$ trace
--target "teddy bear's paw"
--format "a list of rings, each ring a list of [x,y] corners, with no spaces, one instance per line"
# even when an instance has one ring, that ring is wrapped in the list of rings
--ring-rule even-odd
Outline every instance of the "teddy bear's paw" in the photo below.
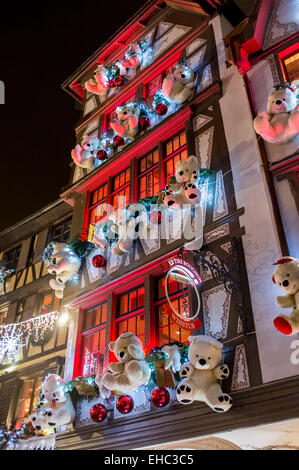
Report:
[[[179,373],[182,378],[187,378],[191,376],[193,371],[192,366],[191,368],[190,364],[186,364],[182,366]]]
[[[190,202],[196,202],[199,196],[199,191],[196,185],[192,183],[188,183],[185,188],[185,195],[188,200],[190,200]]]
[[[176,394],[177,399],[180,403],[185,404],[189,404],[193,402],[194,392],[192,384],[188,382],[183,382],[177,387]]]
[[[226,379],[229,375],[229,371],[230,373],[228,366],[224,364],[224,365],[219,366],[220,374],[220,378],[222,379]]]
[[[213,410],[217,412],[225,412],[229,410],[232,405],[232,401],[231,397],[227,394],[223,394],[218,397],[218,400],[219,404],[213,406]]]
[[[177,202],[175,198],[170,191],[165,191],[162,198],[165,205],[170,208],[172,209],[176,209],[180,207],[180,206]]]
[[[277,316],[273,321],[275,328],[280,332],[286,335],[292,335],[293,333],[293,329],[290,322],[288,320],[285,316]]]
[[[167,185],[165,187],[165,191],[169,193],[172,193],[172,189],[171,186]]]
[[[116,382],[115,376],[112,373],[108,372],[104,375],[104,376],[102,380],[102,385],[108,389],[109,390],[111,390],[115,388]]]

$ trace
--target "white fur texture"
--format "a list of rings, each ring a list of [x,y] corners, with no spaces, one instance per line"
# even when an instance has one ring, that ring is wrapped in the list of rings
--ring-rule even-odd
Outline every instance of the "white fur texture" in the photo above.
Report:
[[[172,103],[177,104],[182,104],[191,98],[195,87],[195,75],[192,69],[181,64],[178,64],[175,68],[170,71],[164,79],[162,85],[162,93],[167,100]]]
[[[176,168],[175,175],[176,183],[170,183],[166,185],[164,194],[163,195],[163,202],[168,208],[177,209],[187,204],[198,204],[200,194],[198,189],[199,167],[197,156],[191,156],[185,161],[178,161],[176,164]]]
[[[71,151],[71,155],[73,160],[77,166],[91,170],[93,169],[96,156],[99,149],[99,140],[95,137],[91,137],[84,135],[82,139],[81,144],[77,144],[73,150]]]
[[[66,282],[71,279],[77,274],[79,270],[81,265],[81,261],[79,257],[64,243],[58,243],[53,245],[53,253],[49,264],[47,268],[48,272],[56,275],[56,280],[52,279],[49,283],[51,287],[55,290],[55,295],[59,298],[63,298],[63,293]]]

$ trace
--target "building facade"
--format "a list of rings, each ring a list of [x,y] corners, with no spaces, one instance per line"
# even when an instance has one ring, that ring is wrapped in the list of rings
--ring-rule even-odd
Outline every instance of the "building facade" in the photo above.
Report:
[[[64,242],[69,238],[72,218],[72,208],[60,199],[33,215],[0,233],[1,269],[11,270],[11,275],[1,283],[0,308],[0,328],[7,328],[1,330],[0,391],[0,423],[11,429],[20,429],[30,413],[34,410],[40,394],[40,387],[44,376],[50,373],[56,373],[63,374],[67,337],[67,327],[58,327],[54,320],[53,329],[50,320],[51,312],[60,311],[60,300],[56,298],[49,284],[50,276],[42,259],[44,250],[49,239]],[[20,333],[24,329],[24,325],[33,326],[30,330],[31,335],[26,342]],[[4,337],[5,333],[10,338],[10,342],[4,345]],[[42,323],[40,329],[37,323],[39,318]],[[43,330],[47,326],[51,327],[48,331]],[[40,333],[46,333],[41,338]]]
[[[131,332],[141,340],[146,353],[170,343],[186,344],[190,335],[207,335],[223,343],[223,357],[230,370],[230,376],[222,384],[222,390],[233,398],[233,406],[225,413],[216,413],[201,402],[183,405],[176,400],[175,383],[169,388],[170,404],[160,410],[151,402],[151,387],[140,387],[132,392],[134,407],[129,414],[121,415],[116,406],[117,396],[113,400],[97,395],[88,400],[83,394],[73,395],[77,416],[73,425],[56,434],[56,449],[131,449],[161,447],[174,448],[187,439],[191,448],[203,448],[193,440],[205,435],[212,446],[221,448],[221,439],[230,440],[226,430],[248,429],[248,435],[238,441],[231,438],[231,448],[245,447],[244,441],[258,445],[249,438],[256,426],[296,418],[299,408],[298,373],[296,336],[285,336],[274,328],[273,320],[281,311],[274,302],[280,290],[272,281],[273,264],[283,256],[298,257],[298,137],[288,144],[268,144],[254,131],[253,120],[259,110],[265,108],[269,92],[283,81],[295,81],[298,73],[298,16],[294,17],[294,3],[288,0],[247,2],[191,2],[150,0],[63,84],[64,90],[82,104],[82,115],[76,127],[77,144],[72,155],[75,163],[70,186],[60,196],[73,208],[72,235],[87,237],[95,246],[82,262],[75,283],[66,283],[61,308],[66,305],[71,312],[64,375],[66,384],[105,371],[113,357],[107,345],[124,333]],[[179,230],[172,229],[170,212],[147,213],[155,233],[149,238],[137,236],[131,246],[121,250],[119,241],[101,244],[103,233],[100,229],[109,219],[109,206],[114,211],[146,201],[161,203],[167,183],[174,175],[177,162],[186,162],[191,155],[195,155],[202,174],[200,212],[191,213],[191,226],[202,219],[203,235],[188,238],[180,225]],[[174,258],[189,262],[202,279],[195,289],[183,287],[181,282],[171,281],[167,300],[165,264]],[[165,308],[169,300],[182,318],[186,312],[198,311],[199,326],[192,331],[175,321]],[[106,407],[109,416],[101,423],[92,422],[90,412],[93,406],[100,403]],[[183,86],[167,85],[170,72],[174,73],[184,67]],[[263,447],[271,447],[271,440],[263,439]],[[90,150],[95,141],[99,147]]]

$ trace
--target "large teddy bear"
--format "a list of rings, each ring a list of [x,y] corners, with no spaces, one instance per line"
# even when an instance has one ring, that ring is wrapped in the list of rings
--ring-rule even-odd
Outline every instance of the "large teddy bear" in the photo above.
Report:
[[[99,149],[99,140],[95,137],[91,137],[84,135],[82,138],[81,145],[77,144],[73,150],[71,151],[71,155],[73,160],[77,166],[91,170],[93,169],[96,156]]]
[[[182,104],[191,98],[195,87],[195,75],[192,69],[182,64],[177,64],[167,75],[164,79],[162,85],[162,93],[167,100],[172,103],[177,104]]]
[[[229,369],[227,365],[220,365],[223,344],[211,337],[203,335],[189,337],[190,344],[188,354],[190,362],[183,365],[180,370],[180,375],[183,380],[177,387],[176,394],[178,401],[184,404],[189,404],[194,401],[202,401],[215,411],[220,412],[224,412],[229,410],[232,404],[232,400],[230,396],[222,392],[221,386],[218,381],[227,378],[229,374]]]
[[[185,161],[177,161],[176,166],[175,176],[174,178],[175,182],[171,182],[167,184],[162,198],[165,205],[173,210],[181,207],[186,204],[197,204],[198,202],[200,193],[198,188],[199,170],[198,160],[195,156],[191,156]]]
[[[118,136],[125,138],[131,139],[135,138],[139,131],[139,126],[140,108],[133,103],[129,103],[122,106],[117,107],[116,110],[117,115],[117,119],[113,119],[110,123],[112,128]]]
[[[102,385],[106,387],[107,389],[124,393],[132,391],[142,385],[146,385],[149,381],[151,373],[147,364],[144,360],[145,356],[143,350],[143,346],[140,340],[131,332],[121,334],[115,342],[110,342],[109,347],[110,351],[113,351],[119,362],[109,364],[109,370],[111,371],[104,374],[102,380]]]
[[[80,268],[81,264],[81,259],[70,249],[66,243],[58,243],[52,245],[52,253],[50,261],[48,263],[47,269],[50,274],[55,274],[57,279],[51,279],[49,283],[51,287],[55,292],[56,297],[63,298],[63,294],[66,282],[74,277],[78,272]]]
[[[28,421],[31,421],[33,426],[39,431],[44,431],[48,429],[55,428],[73,422],[75,418],[75,410],[69,394],[65,392],[65,382],[61,377],[55,374],[51,374],[47,376],[42,385],[41,392],[42,392],[38,406],[38,410],[28,417]]]
[[[293,308],[293,309],[290,315],[280,315],[274,319],[274,325],[278,331],[286,335],[292,335],[299,332],[299,260],[291,257],[283,257],[276,262],[278,266],[272,277],[273,282],[279,286],[279,288],[287,295],[276,297],[276,302],[279,307],[284,308]]]
[[[292,89],[281,87],[270,94],[268,98],[267,112],[263,111],[259,112],[257,116],[254,120],[254,127],[257,133],[261,135],[264,140],[268,142],[281,144],[289,142],[295,138],[299,133],[299,105],[297,105],[296,96]]]
[[[85,86],[86,90],[90,92],[98,95],[104,97],[107,92],[108,86],[108,70],[104,65],[100,64],[94,72],[94,74],[86,83],[85,81]]]

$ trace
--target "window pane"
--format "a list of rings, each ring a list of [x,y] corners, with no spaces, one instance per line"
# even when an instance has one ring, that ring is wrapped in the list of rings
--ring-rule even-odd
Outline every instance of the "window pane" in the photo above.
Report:
[[[89,327],[93,326],[93,317],[94,311],[93,310],[85,312],[85,323],[84,328],[85,330],[91,328]]]
[[[133,318],[128,319],[128,330],[126,331],[131,332],[133,332],[131,333],[136,334],[136,317],[131,317]]]
[[[142,314],[137,316],[137,336],[143,335],[144,333],[144,314]]]
[[[121,315],[128,312],[128,296],[127,294],[120,296],[120,315]]]
[[[103,304],[105,305],[102,305],[101,311],[102,311],[101,323],[105,323],[107,318],[107,304]]]
[[[138,292],[134,291],[129,294],[129,311],[132,311],[136,309],[137,307],[137,293]]]
[[[138,307],[144,306],[144,289],[143,287],[138,290]]]

